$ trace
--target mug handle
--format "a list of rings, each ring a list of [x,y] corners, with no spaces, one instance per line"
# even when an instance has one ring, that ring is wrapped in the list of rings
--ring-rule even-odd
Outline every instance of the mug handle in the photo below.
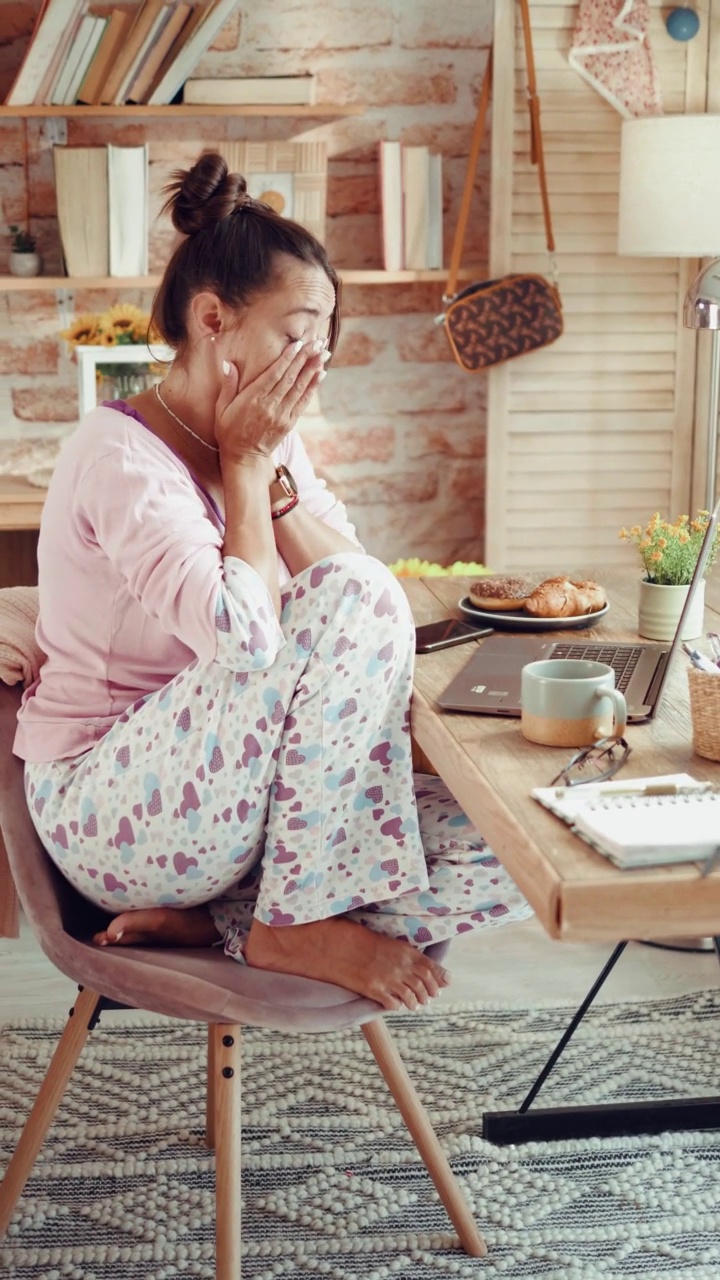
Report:
[[[619,737],[625,734],[627,722],[627,705],[624,695],[618,690],[614,688],[609,689],[605,688],[600,688],[595,691],[595,696],[597,699],[608,698],[612,701],[614,709],[614,726],[613,733]]]

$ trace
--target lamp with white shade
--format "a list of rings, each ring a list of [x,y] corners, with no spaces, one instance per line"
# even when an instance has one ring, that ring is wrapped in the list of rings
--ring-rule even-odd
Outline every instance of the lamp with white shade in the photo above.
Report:
[[[686,293],[683,322],[687,328],[711,330],[712,338],[707,447],[705,508],[712,511],[715,501],[717,461],[718,410],[720,402],[720,257],[720,143],[720,114],[645,117],[624,122],[622,128],[620,174],[618,249],[619,254],[695,258],[716,258],[701,269]]]

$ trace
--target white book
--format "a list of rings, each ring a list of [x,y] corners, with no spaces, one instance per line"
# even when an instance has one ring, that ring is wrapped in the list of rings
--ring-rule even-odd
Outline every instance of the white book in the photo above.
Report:
[[[312,105],[315,101],[315,76],[309,75],[298,75],[257,77],[209,78],[188,79],[184,85],[183,102],[191,104],[228,104],[287,105]]]
[[[109,276],[114,277],[146,276],[148,268],[148,145],[127,147],[110,144],[107,149],[109,223]]]
[[[439,153],[429,155],[428,178],[428,196],[427,200],[428,218],[427,243],[427,264],[429,269],[439,269],[443,267],[443,203],[442,180],[442,157]]]
[[[170,103],[188,78],[203,55],[237,7],[240,0],[218,0],[210,7],[207,15],[182,46],[177,56],[149,98],[148,105],[165,105]]]
[[[381,140],[379,144],[379,163],[383,264],[385,271],[400,271],[403,266],[403,207],[402,184],[401,145],[399,141]]]
[[[90,15],[85,15],[81,20],[76,33],[70,45],[51,89],[49,100],[51,105],[63,104],[71,82],[83,53],[88,43],[94,27],[94,18]]]
[[[75,104],[79,91],[91,62],[107,27],[109,19],[98,16],[93,17],[94,26],[90,38],[80,59],[64,100],[64,105],[71,105]]]
[[[4,104],[9,106],[28,105],[32,103],[55,53],[67,30],[79,11],[85,7],[85,0],[46,0],[43,7],[24,59]]]
[[[101,35],[107,20],[87,14],[82,19],[57,75],[48,99],[52,105],[62,105],[74,102],[76,92],[80,82],[78,71],[81,66],[85,70],[90,61],[86,56],[89,47],[94,53],[99,37],[95,38],[99,26]]]
[[[422,270],[428,267],[428,209],[427,196],[428,190],[429,150],[427,146],[403,146],[402,151],[404,241],[404,265],[406,269]]]

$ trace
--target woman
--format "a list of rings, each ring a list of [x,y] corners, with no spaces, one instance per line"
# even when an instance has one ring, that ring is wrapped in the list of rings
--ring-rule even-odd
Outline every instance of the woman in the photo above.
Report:
[[[340,983],[390,1008],[427,1002],[448,980],[420,948],[491,920],[526,914],[525,904],[452,800],[431,779],[414,793],[409,730],[414,631],[404,594],[385,567],[362,552],[342,507],[316,478],[294,427],[324,375],[338,332],[337,279],[320,244],[304,229],[253,200],[218,155],[207,154],[168,187],[173,224],[184,236],[166,270],[153,308],[156,328],[177,354],[162,387],[92,410],[62,451],[48,494],[39,542],[40,644],[48,661],[22,703],[15,749],[24,760],[28,803],[40,837],[57,866],[80,892],[114,916],[97,944],[224,945],[228,954],[256,966]]]

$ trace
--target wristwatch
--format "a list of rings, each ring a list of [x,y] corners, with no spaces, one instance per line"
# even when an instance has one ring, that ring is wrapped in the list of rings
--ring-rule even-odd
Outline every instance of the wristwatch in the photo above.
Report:
[[[297,496],[298,492],[297,485],[290,471],[283,464],[277,466],[275,479],[271,484],[269,489],[270,501],[273,504],[282,500],[288,501]]]

